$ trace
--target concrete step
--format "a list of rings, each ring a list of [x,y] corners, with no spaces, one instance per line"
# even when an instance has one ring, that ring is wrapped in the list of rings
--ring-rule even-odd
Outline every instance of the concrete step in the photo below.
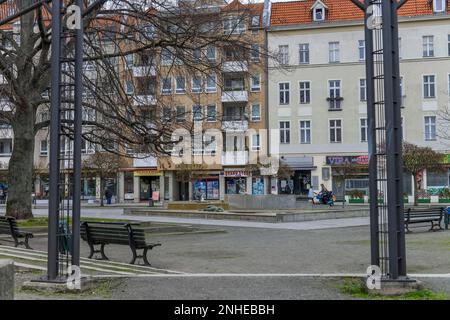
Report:
[[[180,272],[140,265],[132,265],[120,262],[82,258],[80,258],[80,262],[82,271],[87,273],[102,274],[130,275],[147,274],[179,274]],[[26,262],[27,264],[34,265],[40,270],[47,265],[47,253],[44,251],[26,249],[0,245],[0,256],[8,257],[18,261],[20,263]]]

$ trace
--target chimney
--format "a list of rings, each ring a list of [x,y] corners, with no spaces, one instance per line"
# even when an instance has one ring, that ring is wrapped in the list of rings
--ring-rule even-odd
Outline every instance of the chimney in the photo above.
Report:
[[[268,28],[270,25],[271,4],[271,1],[269,0],[264,0],[263,18],[263,26],[264,28]]]

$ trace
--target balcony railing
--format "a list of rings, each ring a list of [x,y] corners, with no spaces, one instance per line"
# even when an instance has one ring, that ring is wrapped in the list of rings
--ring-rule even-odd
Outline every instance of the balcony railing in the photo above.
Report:
[[[327,100],[329,104],[329,110],[334,110],[332,111],[338,110],[342,110],[342,102],[343,98],[341,97],[328,97]]]
[[[247,102],[248,100],[248,93],[247,91],[243,89],[235,90],[229,90],[225,89],[222,93],[221,101],[224,102]]]
[[[246,120],[239,120],[225,121],[226,120],[222,121],[222,130],[229,131],[244,131],[248,130],[248,121]]]
[[[245,61],[223,61],[222,68],[222,72],[226,73],[241,72],[247,72],[248,70],[248,63]]]
[[[137,106],[155,105],[156,104],[156,100],[155,96],[151,95],[136,95],[133,97],[134,101],[134,105]]]
[[[143,77],[156,76],[156,68],[153,66],[133,66],[133,76],[136,77]]]
[[[239,165],[246,165],[248,162],[248,152],[246,151],[227,151],[222,153],[222,165],[228,165],[232,166]]]

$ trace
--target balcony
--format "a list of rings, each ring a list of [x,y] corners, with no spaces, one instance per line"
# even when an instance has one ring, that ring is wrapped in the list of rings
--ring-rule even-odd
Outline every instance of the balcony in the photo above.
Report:
[[[222,165],[236,166],[241,165],[246,165],[248,162],[248,152],[246,151],[226,151],[228,152],[223,152],[222,157]]]
[[[145,157],[145,154],[138,154],[137,153],[136,158],[133,159],[133,165],[135,168],[150,167],[157,167],[157,161],[156,157],[150,156]]]
[[[248,93],[247,91],[242,89],[240,90],[229,90],[225,89],[222,93],[221,101],[224,103],[233,102],[248,102]]]
[[[224,73],[243,72],[247,72],[248,70],[248,63],[245,61],[224,61],[222,65],[222,72]]]
[[[133,66],[132,71],[133,69],[133,77],[148,77],[152,76],[152,77],[156,76],[156,68],[153,66]]]
[[[135,95],[133,98],[134,101],[133,102],[134,106],[141,106],[156,105],[156,100],[155,96],[151,95]]]
[[[240,120],[230,119],[225,117],[223,121],[222,122],[222,130],[227,131],[244,131],[248,130],[248,121],[241,118]]]

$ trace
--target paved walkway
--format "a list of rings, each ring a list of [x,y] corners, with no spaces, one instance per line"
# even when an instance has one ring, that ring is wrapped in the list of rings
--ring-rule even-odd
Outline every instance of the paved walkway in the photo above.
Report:
[[[300,230],[314,230],[351,227],[364,226],[369,225],[369,217],[363,217],[335,219],[313,221],[276,223],[244,221],[226,220],[188,218],[149,216],[137,216],[123,215],[123,208],[82,208],[82,217],[129,220],[138,221],[160,222],[180,224],[205,225],[228,227],[239,227],[252,228],[275,229]],[[47,209],[34,209],[32,213],[36,216],[46,216],[48,213]],[[0,209],[0,212],[4,212],[4,209]]]

